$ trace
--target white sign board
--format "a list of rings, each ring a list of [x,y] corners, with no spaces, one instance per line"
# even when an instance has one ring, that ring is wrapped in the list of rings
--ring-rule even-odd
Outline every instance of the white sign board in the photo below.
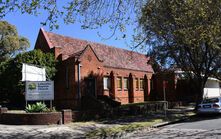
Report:
[[[25,95],[26,101],[44,100],[54,100],[54,82],[52,81],[27,81],[26,84],[26,91]]]
[[[46,81],[46,73],[45,68],[41,68],[34,66],[26,64],[23,64],[22,67],[22,81]]]

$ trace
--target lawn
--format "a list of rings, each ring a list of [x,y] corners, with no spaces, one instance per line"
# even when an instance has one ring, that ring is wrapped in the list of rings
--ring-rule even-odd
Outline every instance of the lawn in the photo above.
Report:
[[[158,125],[162,123],[168,123],[180,120],[181,119],[186,118],[195,114],[196,113],[190,112],[184,112],[186,113],[178,112],[168,112],[167,117],[165,117],[163,113],[148,115],[127,116],[119,117],[115,119],[104,119],[96,121],[84,122],[77,122],[70,124],[70,127],[75,128],[83,128],[85,131],[85,137],[88,138],[104,138],[108,137],[113,138],[118,138],[123,137],[129,133],[131,133],[141,130],[139,131],[146,130],[150,130],[154,125]]]

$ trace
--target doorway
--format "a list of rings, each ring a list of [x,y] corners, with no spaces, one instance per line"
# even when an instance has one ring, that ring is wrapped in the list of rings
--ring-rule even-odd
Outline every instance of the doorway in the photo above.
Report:
[[[86,95],[93,96],[95,96],[96,88],[96,82],[95,78],[87,78],[86,81]]]

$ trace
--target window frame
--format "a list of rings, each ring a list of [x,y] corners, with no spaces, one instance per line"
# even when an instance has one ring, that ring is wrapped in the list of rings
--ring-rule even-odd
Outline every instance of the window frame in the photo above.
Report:
[[[135,88],[138,92],[139,90],[139,78],[135,78]]]
[[[139,90],[142,90],[143,92],[144,88],[144,79],[142,78],[138,81],[140,81],[139,84],[140,82]],[[142,82],[142,83],[141,84],[141,82]]]
[[[103,89],[106,90],[110,90],[111,88],[111,81],[110,77],[106,76],[104,76],[103,79]],[[105,86],[105,80],[106,82],[106,89]]]
[[[124,80],[123,84],[124,82],[124,90],[128,91],[129,89],[129,78],[125,77],[122,79]],[[127,87],[125,87],[126,86],[127,84]],[[125,83],[125,81],[126,81],[126,82]]]
[[[121,77],[117,77],[117,87],[116,85],[117,89],[117,90],[121,91],[122,89],[122,78]],[[121,84],[118,84],[119,83]],[[119,85],[120,85],[120,86],[119,87]]]

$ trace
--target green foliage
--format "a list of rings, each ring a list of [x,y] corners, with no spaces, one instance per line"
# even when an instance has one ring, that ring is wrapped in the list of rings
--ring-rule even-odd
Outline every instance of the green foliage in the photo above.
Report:
[[[36,104],[28,104],[28,105],[25,110],[25,111],[29,113],[38,112],[42,112],[46,111],[47,108],[45,104],[41,102],[37,102]]]
[[[48,80],[53,79],[54,75],[55,77],[56,69],[56,61],[54,55],[50,53],[44,53],[40,50],[34,50],[22,54],[18,54],[13,60],[13,64],[17,65],[19,69],[19,71],[22,67],[22,63],[33,64],[33,65],[37,65],[41,67],[45,67],[46,68],[47,78]]]
[[[17,32],[16,27],[12,25],[5,21],[0,21],[0,63],[6,60],[20,52],[25,51],[30,45],[30,44],[27,38],[23,37],[20,37]]]
[[[119,32],[125,32],[126,25],[130,24],[134,24],[136,17],[135,18],[136,13],[139,13],[141,8],[146,1],[147,0],[115,0],[107,1],[95,0],[97,1],[91,0],[71,0],[61,1],[51,0],[47,1],[37,0],[32,1],[28,0],[12,0],[8,1],[1,2],[0,7],[0,18],[6,17],[8,13],[16,11],[16,12],[25,13],[31,15],[37,16],[43,14],[45,19],[40,23],[43,25],[49,25],[50,29],[59,28],[59,19],[63,19],[64,23],[68,24],[72,24],[76,22],[80,22],[83,29],[89,29],[99,28],[103,26],[108,27],[112,30],[113,34],[111,36],[115,33],[116,30],[121,31]],[[122,37],[126,37],[126,33],[122,33]]]
[[[36,104],[28,104],[28,105],[25,110],[27,113],[43,112],[55,112],[56,111],[54,106],[51,111],[48,107],[47,109],[47,105],[46,107],[45,103],[40,102],[36,102]]]
[[[150,127],[156,124],[164,122],[162,118],[156,118],[148,121],[138,122],[134,122],[124,125],[109,127],[100,128],[87,133],[86,136],[88,138],[121,138],[124,134],[132,132],[137,130],[141,130],[145,128]]]
[[[22,76],[22,72],[21,74],[22,68],[22,63],[32,64],[34,65],[38,65],[46,68],[47,80],[53,80],[54,75],[55,77],[56,69],[56,61],[53,54],[49,53],[44,53],[40,50],[34,50],[28,52],[19,54],[14,58],[10,60],[3,62],[0,65],[0,90],[1,94],[7,94],[13,97],[16,94],[25,92],[24,91],[25,87],[23,82],[21,82]]]
[[[158,63],[167,68],[171,68],[175,65],[175,68],[180,68],[188,73],[188,77],[196,79],[195,85],[198,89],[199,93],[198,98],[199,102],[202,99],[203,89],[208,77],[216,77],[221,70],[221,23],[221,9],[220,11],[221,4],[220,0],[174,0],[158,0],[156,1],[150,1],[143,7],[142,14],[139,21],[140,25],[142,29],[142,34],[143,38],[151,48],[150,54],[156,59]]]

